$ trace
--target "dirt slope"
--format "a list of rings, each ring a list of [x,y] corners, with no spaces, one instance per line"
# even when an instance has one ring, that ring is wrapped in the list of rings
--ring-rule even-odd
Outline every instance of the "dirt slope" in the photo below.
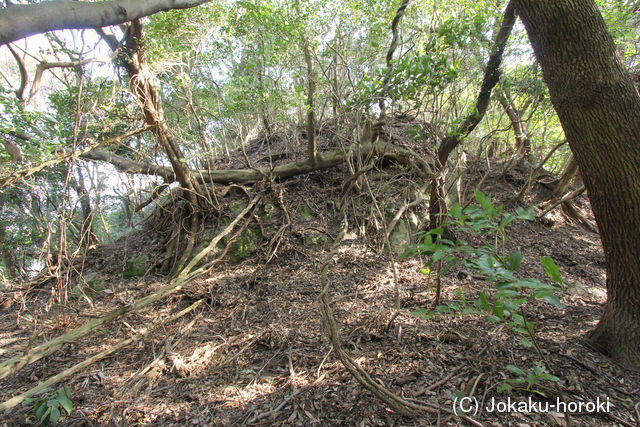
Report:
[[[105,331],[71,346],[0,382],[0,398],[4,400],[104,348],[153,320],[186,307],[197,298],[206,297],[208,305],[193,315],[163,327],[131,347],[88,368],[65,383],[72,388],[75,410],[60,425],[411,425],[460,424],[460,419],[446,414],[405,417],[393,412],[359,385],[334,356],[323,333],[317,299],[319,292],[318,268],[340,226],[336,202],[349,171],[344,167],[300,177],[287,183],[282,195],[292,221],[273,258],[267,240],[248,249],[249,256],[241,261],[224,263],[177,295],[109,326]],[[333,305],[346,350],[378,381],[404,398],[435,402],[449,409],[456,391],[471,395],[488,405],[492,398],[507,400],[495,390],[507,374],[506,365],[530,366],[537,356],[520,345],[516,336],[504,327],[473,316],[440,317],[426,321],[411,314],[415,309],[429,305],[434,298],[433,282],[420,273],[420,259],[397,260],[402,310],[391,331],[384,330],[394,308],[393,275],[389,255],[382,249],[381,229],[365,190],[353,198],[351,229],[330,269]],[[583,335],[596,324],[605,298],[603,256],[598,236],[552,212],[547,219],[533,223],[516,223],[510,229],[507,249],[524,252],[523,274],[543,279],[545,274],[537,259],[548,254],[557,261],[569,289],[561,293],[564,310],[539,302],[528,308],[528,317],[536,323],[540,342],[569,402],[610,398],[610,413],[572,415],[574,425],[635,425],[640,394],[640,376],[616,366],[610,359],[584,346]],[[88,259],[86,270],[99,272],[109,290],[92,297],[93,309],[84,298],[71,299],[66,305],[55,305],[47,311],[31,302],[22,312],[16,305],[0,316],[0,358],[7,359],[25,347],[33,330],[37,332],[36,344],[80,324],[93,316],[138,298],[161,286],[168,279],[150,274],[143,278],[122,280],[122,262],[134,254],[146,253],[153,257],[162,252],[163,238],[143,229],[98,250]],[[520,167],[503,174],[507,162],[493,162],[489,173],[485,160],[471,160],[462,186],[468,199],[483,176],[482,190],[510,208],[528,173]],[[393,212],[411,197],[401,167],[386,164],[370,182],[383,210]],[[480,413],[474,418],[489,425],[565,425],[564,413]],[[455,271],[443,279],[445,302],[476,296],[487,285],[462,271]],[[9,413],[3,425],[29,425],[35,420],[26,406]],[[550,189],[535,183],[525,202],[535,204],[550,197]],[[512,399],[541,398],[534,394],[515,392]],[[282,220],[282,211],[272,205],[275,219]],[[554,388],[544,388],[550,399],[556,401]],[[413,213],[420,218],[425,209],[419,208]],[[584,210],[589,211],[585,200],[579,201]]]

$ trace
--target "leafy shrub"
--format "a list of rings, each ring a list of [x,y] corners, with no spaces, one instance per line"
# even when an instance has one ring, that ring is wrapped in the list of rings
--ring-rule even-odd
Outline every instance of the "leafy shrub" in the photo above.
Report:
[[[528,372],[512,365],[504,367],[509,371],[516,374],[517,378],[509,379],[500,387],[499,391],[507,391],[515,387],[525,387],[530,391],[537,391],[533,387],[543,380],[557,381],[558,378],[548,373],[547,362],[535,339],[534,324],[526,319],[524,307],[527,302],[543,299],[559,308],[564,307],[556,294],[558,287],[533,278],[520,278],[516,273],[524,260],[521,252],[503,254],[499,244],[507,240],[506,227],[515,220],[535,220],[532,209],[517,208],[514,214],[504,212],[504,207],[494,205],[490,199],[478,190],[474,196],[478,204],[465,207],[458,205],[451,208],[441,226],[428,231],[421,236],[421,242],[407,250],[410,255],[426,254],[429,258],[422,270],[422,274],[430,274],[432,266],[439,265],[437,275],[446,275],[455,265],[462,264],[476,277],[481,277],[493,287],[492,292],[482,291],[476,301],[469,301],[458,291],[459,301],[437,306],[433,309],[421,308],[413,313],[427,319],[435,315],[460,314],[482,315],[492,321],[505,323],[518,335],[523,346],[534,349],[540,359]],[[493,244],[473,245],[463,240],[452,241],[444,236],[455,229],[493,240]],[[540,260],[551,280],[562,286],[562,278],[558,267],[550,257],[546,256]]]

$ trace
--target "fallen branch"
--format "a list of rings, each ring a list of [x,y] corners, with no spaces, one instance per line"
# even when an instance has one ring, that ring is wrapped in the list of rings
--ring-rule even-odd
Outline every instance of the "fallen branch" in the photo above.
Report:
[[[529,175],[525,184],[519,193],[516,197],[516,200],[521,200],[531,186],[533,182],[537,177],[539,173],[547,162],[555,152],[557,150],[568,142],[565,140],[553,147],[536,167],[531,170]]]
[[[69,368],[58,374],[51,377],[25,392],[10,399],[0,404],[0,413],[12,408],[19,404],[28,398],[65,379],[104,358],[137,341],[160,325],[173,321],[189,313],[204,303],[204,299],[201,299],[190,306],[179,312],[172,315],[165,319],[156,319],[146,328],[141,330],[134,336],[120,341],[109,348]]]
[[[240,184],[257,182],[263,180],[266,175],[277,179],[284,179],[303,174],[338,166],[356,153],[364,157],[371,155],[390,159],[413,169],[421,178],[428,179],[431,172],[431,166],[417,155],[409,150],[388,142],[379,140],[374,143],[356,144],[347,151],[337,150],[317,156],[315,164],[311,163],[306,159],[281,165],[274,168],[256,169],[198,170],[190,170],[191,174],[199,177],[199,181],[203,183]],[[96,151],[82,155],[83,158],[111,163],[120,171],[125,173],[136,174],[158,175],[166,179],[168,183],[174,182],[176,178],[171,168],[132,160],[106,151]]]
[[[247,421],[247,424],[252,424],[256,422],[269,417],[277,413],[287,405],[293,398],[294,398],[308,389],[299,389],[294,392],[285,398],[279,405],[272,409],[268,411],[258,414]]]
[[[77,341],[93,332],[97,328],[118,318],[130,312],[138,310],[175,292],[182,288],[185,283],[184,279],[180,277],[153,294],[147,296],[136,301],[131,305],[119,307],[101,318],[94,319],[67,333],[42,344],[34,348],[29,352],[19,356],[14,357],[0,364],[0,379],[4,378],[18,371],[27,365],[39,360],[58,350],[65,344]]]
[[[584,184],[577,189],[567,193],[562,197],[553,201],[540,213],[535,216],[539,219],[543,217],[552,210],[558,206],[581,195],[586,189]]]
[[[233,231],[235,226],[249,211],[257,202],[259,197],[257,195],[248,206],[221,232],[213,238],[211,243],[196,256],[171,282],[154,293],[138,300],[129,305],[120,307],[100,318],[94,319],[75,329],[63,335],[37,346],[27,353],[12,358],[0,364],[0,379],[18,371],[27,365],[37,361],[60,349],[65,344],[77,341],[93,332],[97,328],[118,318],[128,313],[138,310],[170,295],[181,289],[187,283],[208,270],[207,266],[192,271],[196,265],[220,240]]]

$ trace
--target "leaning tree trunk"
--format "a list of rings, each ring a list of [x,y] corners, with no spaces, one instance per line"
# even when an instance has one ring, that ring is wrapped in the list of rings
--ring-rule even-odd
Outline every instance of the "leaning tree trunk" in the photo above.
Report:
[[[550,95],[583,178],[599,228],[606,258],[608,299],[599,323],[589,338],[592,345],[631,369],[640,369],[640,247],[640,98],[635,89],[631,76],[625,69],[616,54],[613,41],[593,0],[515,0],[516,9],[525,26],[549,88]]]
[[[500,80],[500,68],[504,51],[515,22],[515,11],[511,0],[504,11],[500,27],[495,37],[485,70],[482,83],[476,101],[475,108],[458,126],[454,132],[441,140],[438,148],[437,157],[439,168],[432,181],[429,205],[429,212],[430,228],[437,228],[440,224],[440,214],[446,212],[444,188],[444,174],[447,162],[451,153],[480,123],[487,110],[493,89]]]
[[[188,231],[187,244],[181,258],[175,267],[178,272],[191,255],[195,247],[196,234],[199,228],[200,201],[198,196],[204,194],[198,182],[193,176],[186,163],[184,154],[170,129],[165,117],[159,92],[152,73],[148,67],[144,45],[144,35],[143,26],[140,20],[134,20],[127,29],[122,43],[117,41],[113,35],[109,35],[99,30],[100,35],[110,46],[113,51],[117,52],[122,44],[122,51],[119,57],[119,61],[126,70],[130,79],[130,88],[143,113],[146,124],[150,126],[158,143],[166,153],[174,173],[183,190],[184,198],[188,204],[186,216],[188,223],[184,228]]]

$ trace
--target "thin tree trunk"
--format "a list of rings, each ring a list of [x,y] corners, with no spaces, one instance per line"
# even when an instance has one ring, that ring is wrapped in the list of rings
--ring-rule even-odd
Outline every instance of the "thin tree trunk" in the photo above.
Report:
[[[498,100],[509,118],[515,135],[515,151],[517,156],[521,156],[528,161],[531,161],[531,143],[530,138],[526,124],[522,118],[522,111],[518,111],[515,107],[508,92],[504,91],[498,94]]]
[[[573,155],[571,155],[567,161],[559,181],[554,189],[553,196],[555,198],[561,198],[567,191],[576,176],[578,172],[578,165]]]
[[[631,369],[640,369],[640,247],[640,100],[631,77],[617,57],[613,40],[596,5],[593,0],[513,0],[525,26],[547,83],[552,101],[580,170],[599,228],[606,259],[608,299],[599,323],[588,339],[592,345]]]
[[[383,80],[378,102],[380,110],[380,118],[384,118],[386,114],[386,107],[385,100],[389,88],[389,84],[393,68],[393,57],[396,49],[399,43],[399,25],[411,0],[403,0],[397,10],[391,25],[392,40],[386,55],[386,72]]]
[[[306,117],[307,123],[307,127],[306,131],[308,140],[307,145],[308,158],[311,164],[315,166],[318,154],[317,145],[315,137],[315,107],[314,103],[315,87],[315,74],[309,41],[305,37],[303,44],[304,55],[307,71],[308,88],[307,93],[307,103],[306,107],[307,111]]]
[[[481,121],[488,107],[492,91],[500,79],[500,66],[507,41],[515,23],[515,12],[512,2],[509,2],[504,12],[500,28],[495,38],[485,71],[482,84],[476,102],[474,111],[468,116],[464,120],[453,134],[446,137],[441,141],[438,149],[437,158],[440,170],[434,177],[431,190],[429,206],[429,212],[430,228],[438,227],[439,214],[446,211],[444,195],[444,181],[443,176],[447,161],[451,153],[461,142],[467,136],[474,130]]]
[[[6,238],[6,232],[5,225],[0,221],[0,256],[2,257],[2,261],[5,267],[6,276],[10,279],[16,279],[18,276],[18,272],[15,261],[13,255],[9,249]]]
[[[316,85],[316,79],[310,43],[306,35],[302,34],[302,47],[307,73],[307,101],[305,106],[306,110],[307,155],[310,165],[316,165],[318,154],[317,145],[315,137],[315,109],[314,100]],[[302,15],[300,8],[300,0],[296,0],[295,5],[297,14],[301,19]]]
[[[86,189],[84,182],[84,178],[81,171],[77,170],[77,180],[72,178],[71,183],[78,196],[82,211],[82,222],[80,228],[79,244],[83,243],[88,247],[98,242],[97,237],[93,231],[93,220],[94,216],[88,191]]]

